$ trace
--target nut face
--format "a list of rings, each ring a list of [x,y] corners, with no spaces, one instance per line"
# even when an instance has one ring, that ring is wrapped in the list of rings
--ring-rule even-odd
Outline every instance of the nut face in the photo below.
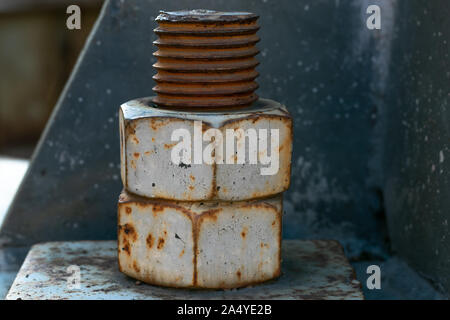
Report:
[[[194,264],[192,222],[189,215],[185,213],[182,207],[154,202],[133,201],[125,194],[121,194],[119,202],[118,247],[119,269],[128,275],[138,279],[158,285],[183,287],[193,285]]]
[[[171,160],[171,152],[176,143],[171,140],[171,135],[174,130],[182,128],[188,130],[193,136],[193,127],[191,121],[172,117],[152,116],[130,120],[125,120],[126,115],[123,108],[118,117],[121,124],[122,157],[121,162],[123,184],[127,190],[139,195],[154,198],[181,200],[199,200],[213,197],[214,167],[206,164],[196,165],[174,164]]]
[[[282,197],[278,194],[276,197],[249,201],[229,202],[180,202],[149,199],[122,192],[118,206],[118,250],[119,268],[123,273],[150,284],[178,287],[213,288],[236,288],[272,279],[280,275]]]
[[[215,198],[223,200],[238,200],[251,199],[269,196],[282,192],[288,189],[290,181],[292,142],[292,122],[291,118],[287,118],[268,115],[261,115],[257,114],[256,115],[231,120],[227,122],[221,127],[221,131],[225,132],[230,129],[241,129],[245,131],[249,129],[263,130],[272,129],[278,129],[279,135],[278,158],[277,173],[269,175],[262,175],[262,170],[267,170],[269,166],[260,164],[250,164],[247,158],[245,164],[222,164],[216,165],[215,178],[216,176],[216,191]],[[247,147],[245,136],[240,136],[236,141],[236,145],[243,144]],[[258,158],[262,155],[267,155],[267,152],[258,150]]]
[[[271,196],[282,192],[289,188],[292,144],[292,119],[284,106],[271,100],[261,99],[250,108],[235,110],[203,112],[168,110],[154,107],[151,102],[151,98],[129,101],[122,105],[119,113],[121,141],[121,166],[122,180],[125,188],[131,192],[145,197],[187,201],[218,200],[237,201]],[[278,164],[275,173],[263,175],[261,171],[270,166],[259,161],[255,163],[250,161],[249,150],[249,138],[244,135],[233,135],[236,153],[239,145],[243,144],[245,149],[245,163],[236,164],[237,159],[233,152],[227,154],[226,141],[223,142],[223,163],[194,162],[195,142],[191,151],[189,164],[182,163],[176,164],[172,161],[172,149],[178,144],[179,140],[172,141],[172,133],[178,129],[186,129],[191,137],[195,136],[194,123],[202,121],[201,134],[203,135],[211,129],[217,129],[225,139],[228,130],[237,130],[260,129],[267,130],[267,134],[273,129],[278,129]],[[204,139],[201,145],[203,152],[212,141]],[[258,161],[265,153],[258,152]],[[266,157],[271,149],[267,148]],[[271,141],[266,144],[271,147]]]
[[[281,214],[281,200],[270,200],[236,205],[223,209],[219,206],[215,209],[210,209],[212,214],[200,216],[198,224],[197,251],[197,283],[198,287],[217,288],[234,288],[274,278],[280,276]]]

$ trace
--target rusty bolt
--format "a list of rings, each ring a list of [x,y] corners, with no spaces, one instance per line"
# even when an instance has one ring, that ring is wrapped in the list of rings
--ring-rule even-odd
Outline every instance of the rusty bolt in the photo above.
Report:
[[[153,65],[158,73],[152,78],[156,81],[156,85],[153,89],[157,96],[153,99],[154,103],[162,107],[181,108],[202,108],[245,107],[256,101],[258,97],[254,92],[259,86],[254,80],[258,75],[255,69],[258,63],[254,56],[259,52],[255,45],[259,40],[256,33],[259,28],[257,24],[258,16],[252,13],[240,12],[221,12],[206,10],[193,10],[189,11],[162,12],[156,19],[159,25],[154,31],[159,37],[154,43],[158,49],[154,54],[157,58],[157,62]]]

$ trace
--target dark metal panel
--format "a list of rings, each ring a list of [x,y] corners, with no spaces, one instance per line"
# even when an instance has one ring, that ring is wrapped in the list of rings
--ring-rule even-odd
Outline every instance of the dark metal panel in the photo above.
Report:
[[[448,291],[450,290],[450,139],[450,18],[450,1],[401,1],[398,12],[395,44],[392,51],[391,78],[385,94],[388,107],[385,116],[386,121],[384,163],[384,187],[389,226],[394,248],[411,265],[427,277]]]

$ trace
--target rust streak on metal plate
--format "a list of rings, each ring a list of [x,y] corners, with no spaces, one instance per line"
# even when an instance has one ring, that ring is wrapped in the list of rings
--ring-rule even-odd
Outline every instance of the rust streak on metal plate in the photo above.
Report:
[[[172,108],[206,108],[243,107],[248,106],[258,99],[257,95],[253,92],[259,87],[255,80],[258,74],[255,68],[259,63],[255,58],[259,51],[254,45],[260,40],[256,33],[259,28],[257,24],[258,16],[252,13],[240,12],[221,12],[206,10],[193,10],[189,11],[162,12],[156,19],[159,26],[154,30],[158,37],[154,43],[158,49],[154,54],[157,58],[157,62],[153,65],[158,73],[152,78],[156,81],[156,85],[153,89],[157,96],[152,99],[157,106]]]

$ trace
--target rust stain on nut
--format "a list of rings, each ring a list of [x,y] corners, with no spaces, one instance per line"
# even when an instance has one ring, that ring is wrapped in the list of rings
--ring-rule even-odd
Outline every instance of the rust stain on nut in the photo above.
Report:
[[[166,149],[170,149],[174,147],[178,142],[173,142],[175,143],[168,144],[164,144],[164,148]]]
[[[220,213],[222,210],[222,208],[213,208],[202,212],[200,216],[200,220],[207,219],[209,219],[215,221],[217,220],[217,213]]]
[[[152,235],[151,233],[149,234],[148,235],[146,239],[146,242],[149,249],[150,249],[154,246],[153,245],[154,240]]]
[[[129,240],[124,239],[123,242],[122,251],[125,251],[129,257],[131,254],[130,245],[128,241]]]
[[[157,249],[160,250],[164,247],[165,240],[164,239],[160,237],[159,239],[158,237],[158,240]]]
[[[241,233],[242,238],[245,239],[248,231],[248,228],[246,227],[244,227]]]
[[[177,108],[201,108],[246,107],[258,99],[254,91],[259,87],[255,80],[258,74],[254,68],[259,64],[255,57],[259,51],[254,45],[260,40],[256,33],[259,28],[257,24],[258,15],[250,13],[237,12],[225,13],[207,10],[194,10],[181,12],[162,12],[156,19],[158,27],[154,30],[158,37],[154,43],[158,49],[154,54],[158,61],[153,65],[158,73],[152,78],[156,81],[156,85],[153,89],[157,95],[152,101],[159,106]]]
[[[155,216],[156,214],[164,211],[164,206],[156,204],[152,206],[152,211]]]
[[[140,268],[137,263],[135,259],[133,262],[133,269],[138,273],[140,272]]]
[[[134,241],[138,240],[137,239],[137,232],[135,230],[134,226],[131,224],[128,223],[124,225],[122,229],[126,236],[127,236],[133,240]]]

